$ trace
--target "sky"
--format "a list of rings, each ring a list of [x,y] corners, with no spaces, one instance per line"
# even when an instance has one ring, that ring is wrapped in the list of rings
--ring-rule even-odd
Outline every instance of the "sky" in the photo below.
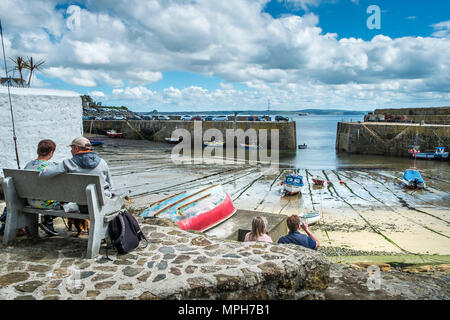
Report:
[[[442,0],[132,0],[85,0],[75,1],[53,0],[1,0],[0,11],[7,57],[23,56],[46,62],[32,79],[31,87],[70,90],[89,95],[104,105],[125,106],[134,111],[157,111],[168,112],[216,110],[266,110],[269,103],[271,110],[327,109],[368,110],[385,107],[426,107],[450,105],[450,1]],[[7,69],[13,70],[13,63],[8,59]],[[6,71],[1,66],[0,71],[3,77]]]

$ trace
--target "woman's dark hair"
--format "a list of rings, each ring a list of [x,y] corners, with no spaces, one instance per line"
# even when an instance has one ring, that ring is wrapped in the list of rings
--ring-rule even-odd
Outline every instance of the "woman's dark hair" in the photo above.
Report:
[[[56,149],[56,143],[49,139],[44,139],[46,140],[42,140],[38,143],[37,152],[39,156],[46,156]]]

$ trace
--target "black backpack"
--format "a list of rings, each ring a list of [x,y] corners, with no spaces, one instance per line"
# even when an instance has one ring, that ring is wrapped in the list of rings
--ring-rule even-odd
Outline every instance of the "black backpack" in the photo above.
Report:
[[[119,254],[124,254],[129,252],[135,249],[139,244],[141,240],[145,240],[148,245],[148,241],[142,232],[137,221],[128,211],[123,209],[119,213],[113,220],[109,222],[109,233],[111,240],[111,245],[116,248]]]

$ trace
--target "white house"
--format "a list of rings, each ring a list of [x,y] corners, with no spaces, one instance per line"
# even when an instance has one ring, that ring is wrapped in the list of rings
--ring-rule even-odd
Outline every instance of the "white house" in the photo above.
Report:
[[[43,139],[52,139],[56,144],[56,151],[52,160],[58,161],[71,156],[69,145],[73,139],[83,135],[82,114],[82,100],[78,93],[71,91],[29,88],[10,88],[18,150],[21,170],[29,160],[36,159],[37,143]],[[10,107],[7,87],[0,87],[0,168],[17,168],[16,156],[15,152]],[[1,177],[4,171],[0,170]]]

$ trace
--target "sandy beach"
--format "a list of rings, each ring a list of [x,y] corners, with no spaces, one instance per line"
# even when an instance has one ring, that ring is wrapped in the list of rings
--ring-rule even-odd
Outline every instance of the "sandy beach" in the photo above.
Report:
[[[333,170],[312,170],[285,168],[271,170],[259,164],[227,163],[221,165],[204,163],[192,164],[176,164],[171,161],[171,145],[146,141],[132,141],[107,139],[105,145],[97,150],[110,166],[116,191],[129,194],[132,200],[130,205],[137,210],[143,210],[148,204],[180,191],[199,188],[214,184],[222,184],[231,197],[236,208],[287,215],[322,209],[322,219],[310,229],[321,239],[321,250],[326,250],[328,255],[342,255],[336,248],[367,252],[382,252],[391,254],[450,255],[450,173],[440,165],[436,167],[429,166],[421,171],[427,183],[426,190],[414,191],[403,188],[401,184],[402,170],[356,168]],[[286,172],[296,172],[307,178],[301,195],[284,196],[280,183]],[[313,185],[311,179],[316,174],[332,182],[323,188]]]

